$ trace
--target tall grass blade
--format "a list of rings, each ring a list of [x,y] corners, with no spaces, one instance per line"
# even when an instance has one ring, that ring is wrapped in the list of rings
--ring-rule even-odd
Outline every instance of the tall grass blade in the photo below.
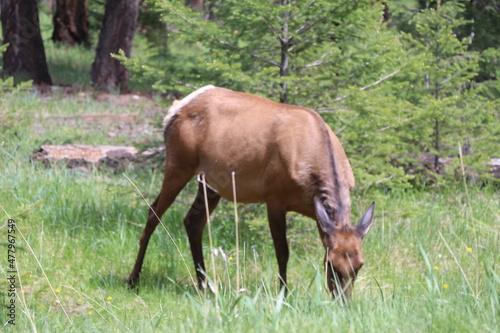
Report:
[[[451,254],[461,273],[462,277],[466,283],[470,291],[471,295],[473,295],[476,300],[478,295],[475,293],[462,267],[455,254],[452,250],[448,243],[440,231],[438,233],[440,237],[443,241],[450,254]]]
[[[236,249],[236,290],[239,291],[240,289],[240,272],[239,263],[240,265],[239,256],[239,226],[238,213],[237,204],[236,187],[235,178],[235,174],[234,170],[231,174],[232,178],[233,196],[234,207],[235,227]]]
[[[213,244],[213,240],[212,236],[211,225],[210,212],[208,204],[207,185],[206,183],[205,174],[201,174],[202,181],[203,187],[204,200],[206,213],[208,230],[211,261],[213,278],[214,290],[216,304],[216,308],[217,316],[220,320],[219,308],[218,303],[218,285],[216,271],[214,255],[213,250],[214,249]]]

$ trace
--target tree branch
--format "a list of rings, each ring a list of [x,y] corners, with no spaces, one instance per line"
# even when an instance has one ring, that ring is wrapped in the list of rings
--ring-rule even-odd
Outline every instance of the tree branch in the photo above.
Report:
[[[331,111],[340,110],[348,110],[348,108],[342,107],[322,107],[324,108],[319,108],[315,109],[316,111],[321,112]]]
[[[400,72],[400,69],[397,70],[370,84],[365,86],[358,89],[359,91],[363,91],[376,85],[377,85],[393,76]],[[334,103],[343,100],[349,96],[348,94],[343,96],[338,97],[330,102],[330,103]]]
[[[220,40],[214,36],[210,36],[211,39],[222,45],[224,45],[236,50],[244,52],[246,52],[247,51],[235,45],[225,41]],[[254,58],[277,67],[281,68],[280,64],[276,62],[262,57],[253,53],[247,53]]]
[[[290,19],[294,18],[296,16],[305,10],[313,6],[317,1],[318,0],[313,0],[315,1],[312,1],[308,4],[305,6],[300,10],[294,13],[290,16]]]
[[[365,90],[379,84],[387,79],[388,79],[393,76],[399,73],[400,71],[400,69],[397,70],[389,74],[374,82],[370,84],[359,89],[361,91]]]
[[[300,106],[304,104],[305,103],[306,103],[312,99],[316,98],[319,94],[315,94],[297,103],[298,106]]]
[[[303,25],[294,32],[298,35],[299,35],[309,30],[315,26],[317,24],[325,19],[325,17],[321,17],[315,21],[313,19],[309,20]]]
[[[213,36],[207,34],[208,38],[209,38],[218,43],[229,47],[233,49],[241,52],[245,52],[245,50],[235,45],[225,41],[223,41]],[[249,53],[252,57],[264,62],[280,68],[280,64],[276,62],[262,57],[253,53]],[[178,16],[185,21],[203,32],[205,31],[204,29],[194,22],[184,16],[178,11],[174,11],[177,16]]]
[[[332,63],[337,61],[346,59],[356,54],[358,54],[364,51],[369,47],[366,46],[362,48],[345,56],[340,57],[333,59],[327,60],[322,62],[321,60],[325,58],[327,54],[333,50],[335,48],[332,48],[323,54],[320,58],[309,64],[299,67],[293,69],[295,70],[307,68],[320,66]],[[302,40],[298,42],[302,42],[304,40]]]
[[[280,34],[274,27],[272,23],[272,22],[269,17],[265,16],[263,16],[264,20],[267,22],[268,26],[274,35],[279,38]],[[265,12],[269,15],[271,13],[267,12]]]
[[[325,53],[317,60],[311,63],[300,67],[294,68],[295,69],[303,69],[308,68],[321,66],[335,62],[341,60],[348,58],[350,56],[338,57],[340,58],[331,59],[324,61],[320,61],[326,57],[327,53]]]

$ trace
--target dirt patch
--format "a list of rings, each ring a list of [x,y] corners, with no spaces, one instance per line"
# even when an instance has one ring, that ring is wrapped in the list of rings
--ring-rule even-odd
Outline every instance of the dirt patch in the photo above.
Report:
[[[153,103],[152,96],[150,95],[144,95],[132,93],[133,94],[123,94],[119,95],[104,93],[99,94],[95,96],[95,101],[106,102],[111,103],[116,106],[128,106],[147,103]]]

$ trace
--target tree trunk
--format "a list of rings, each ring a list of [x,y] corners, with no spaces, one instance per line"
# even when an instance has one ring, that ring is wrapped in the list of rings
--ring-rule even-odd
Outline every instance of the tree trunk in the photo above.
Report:
[[[53,30],[52,40],[56,42],[62,42],[68,45],[73,46],[79,44],[89,46],[89,38],[88,5],[87,0],[57,0],[56,5],[56,9],[53,18],[54,32]]]
[[[288,22],[290,18],[290,11],[286,10],[284,13],[284,21],[281,28],[281,34],[280,38],[281,48],[280,74],[281,79],[282,78],[290,76],[289,60],[289,56],[291,45],[292,36],[290,35],[289,30]],[[285,80],[281,85],[280,100],[281,103],[288,103],[288,85]],[[282,0],[281,6],[285,6],[289,4],[289,0]]]
[[[215,0],[209,1],[211,0],[189,0],[188,2],[190,7],[194,9],[198,10],[204,13],[205,19],[210,20],[214,20],[215,18],[214,10],[215,6]]]
[[[207,0],[189,0],[189,6],[194,9],[196,9],[202,11],[204,10],[205,2],[206,4]]]
[[[387,1],[383,1],[382,3],[383,5],[383,9],[382,22],[385,23],[389,22],[391,15],[390,9],[389,8],[389,4],[388,6]]]
[[[139,5],[139,0],[107,0],[103,22],[99,37],[95,60],[91,67],[90,75],[93,83],[97,89],[119,90],[123,93],[129,91],[128,86],[128,72],[126,68],[119,60],[112,58],[111,54],[117,54],[121,48],[126,56],[130,57],[137,18]]]
[[[16,81],[27,79],[32,79],[35,84],[52,84],[52,80],[49,73],[45,55],[44,47],[40,32],[38,9],[36,0],[1,0],[1,19],[3,35],[3,44],[9,44],[3,55],[3,70],[6,74],[15,76]]]

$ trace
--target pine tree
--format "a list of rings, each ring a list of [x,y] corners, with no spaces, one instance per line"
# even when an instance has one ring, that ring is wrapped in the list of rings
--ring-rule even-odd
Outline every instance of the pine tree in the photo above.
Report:
[[[263,95],[282,102],[324,109],[338,102],[337,98],[353,86],[360,88],[376,81],[388,74],[390,70],[381,64],[388,49],[392,48],[388,39],[393,38],[382,25],[383,5],[370,1],[309,1],[299,0],[263,1],[245,1],[229,0],[219,3],[212,9],[217,20],[207,20],[204,14],[185,5],[183,1],[158,0],[157,4],[165,22],[171,27],[169,38],[171,49],[191,47],[197,54],[195,58],[197,66],[184,73],[179,66],[166,70],[162,85],[163,89],[175,89],[187,92],[206,83],[216,84]],[[175,59],[177,50],[172,50],[170,56]],[[153,68],[154,72],[159,73],[158,68]]]
[[[208,20],[206,13],[191,9],[183,1],[157,0],[157,8],[169,30],[167,58],[152,65],[141,53],[141,58],[123,59],[132,70],[156,81],[155,87],[162,91],[173,91],[182,96],[208,83],[261,95],[274,100],[308,107],[319,112],[337,134],[343,144],[354,170],[358,186],[362,188],[377,184],[390,187],[407,185],[412,176],[403,171],[422,153],[432,153],[437,157],[455,154],[458,141],[485,139],[479,153],[491,152],[495,115],[491,103],[483,99],[474,80],[480,59],[478,54],[468,50],[469,39],[456,36],[455,30],[466,22],[461,18],[462,7],[452,2],[419,12],[410,23],[412,33],[401,33],[388,27],[384,17],[384,4],[378,1],[313,1],[295,0],[267,1],[263,0],[245,1],[230,0],[208,4],[212,11]],[[151,59],[160,59],[152,46]],[[485,154],[469,157],[478,160]]]
[[[387,83],[407,66],[407,60],[398,36],[390,31],[384,22],[384,7],[382,2],[372,1],[321,1],[288,0],[276,1],[246,1],[228,0],[212,6],[214,20],[207,20],[204,14],[190,8],[181,1],[158,0],[157,7],[170,29],[168,40],[170,44],[167,65],[162,68],[145,64],[143,56],[126,62],[135,71],[146,72],[157,81],[156,87],[163,91],[180,91],[182,95],[208,83],[261,95],[277,101],[309,107],[318,111],[342,140],[353,164],[360,183],[377,181],[388,178],[398,181],[405,178],[401,169],[387,165],[387,154],[393,145],[387,138],[395,133],[383,128],[393,128],[396,116],[388,102],[393,91],[387,88]],[[368,168],[363,161],[374,159],[375,168]],[[378,144],[366,145],[366,141]]]
[[[438,3],[435,8],[429,8],[421,11],[411,22],[414,26],[414,34],[406,36],[412,52],[422,54],[421,66],[412,77],[408,77],[412,91],[409,95],[409,100],[414,108],[411,122],[405,130],[412,134],[407,137],[408,146],[415,153],[433,153],[433,169],[438,173],[443,173],[440,158],[458,155],[458,145],[466,144],[468,147],[474,141],[479,140],[483,141],[475,152],[491,152],[491,138],[495,130],[495,118],[494,103],[483,98],[480,93],[482,87],[474,81],[479,69],[480,56],[478,52],[469,51],[471,39],[467,37],[459,38],[456,32],[468,22],[461,17],[464,9],[460,3],[450,2],[442,4]],[[470,158],[480,159],[479,154]]]

